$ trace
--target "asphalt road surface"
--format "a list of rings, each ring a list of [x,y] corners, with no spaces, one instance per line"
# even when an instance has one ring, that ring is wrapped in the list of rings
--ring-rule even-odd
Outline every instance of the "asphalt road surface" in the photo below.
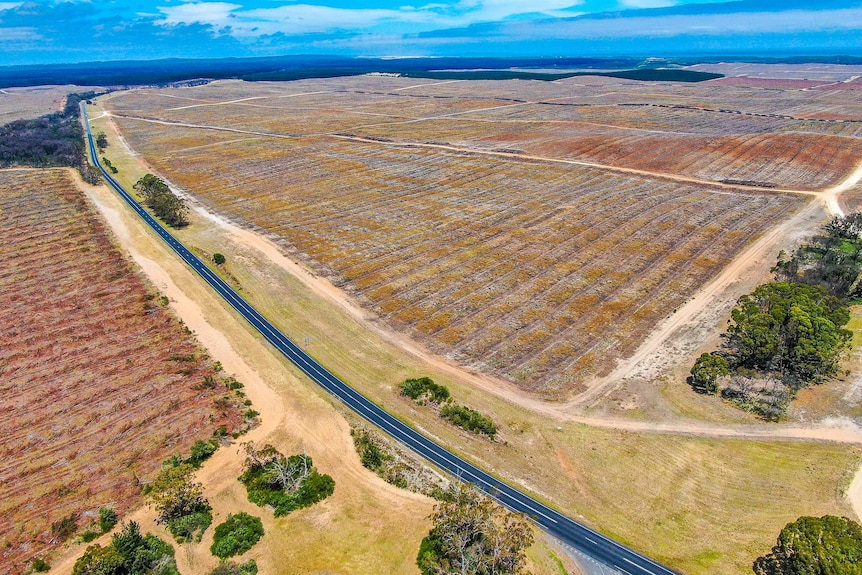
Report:
[[[627,575],[672,575],[674,571],[550,508],[461,458],[424,436],[365,397],[332,374],[287,337],[242,298],[204,263],[178,241],[135,200],[105,169],[99,161],[85,108],[82,102],[82,112],[87,132],[90,155],[93,165],[98,166],[107,182],[150,227],[190,266],[241,315],[264,336],[267,341],[282,353],[313,381],[335,396],[362,417],[434,464],[464,481],[474,484],[506,507],[529,516],[545,531],[598,562]]]

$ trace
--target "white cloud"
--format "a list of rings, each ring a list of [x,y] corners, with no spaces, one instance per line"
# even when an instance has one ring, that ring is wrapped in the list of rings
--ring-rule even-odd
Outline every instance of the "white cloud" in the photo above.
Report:
[[[174,6],[157,8],[163,15],[162,19],[156,21],[156,24],[163,25],[192,24],[196,23],[209,24],[217,28],[221,28],[231,24],[232,13],[242,7],[241,5],[219,2],[194,2]]]
[[[22,5],[24,3],[22,2],[0,2],[0,11],[3,11],[13,9],[18,7]]]
[[[26,41],[37,40],[41,39],[42,37],[35,28],[27,27],[10,27],[4,28],[0,27],[0,42]]]
[[[676,2],[672,0],[620,0],[620,2],[624,7],[641,9],[652,8],[661,8],[675,6]]]
[[[278,33],[297,34],[350,30],[359,31],[378,28],[377,32],[396,33],[414,32],[465,26],[480,22],[493,22],[528,13],[541,13],[550,16],[575,15],[570,12],[562,14],[561,10],[580,4],[584,0],[534,0],[528,4],[520,0],[460,0],[455,3],[430,3],[416,7],[404,5],[398,9],[366,9],[340,8],[311,4],[288,4],[272,8],[243,9],[240,5],[223,2],[195,2],[174,6],[165,6],[157,8],[164,16],[155,23],[161,25],[193,24],[197,23],[211,25],[218,30],[230,26],[232,34],[250,36]]]
[[[512,35],[521,39],[591,39],[637,37],[673,37],[687,35],[717,35],[816,32],[827,33],[832,30],[862,30],[862,7],[831,10],[795,10],[780,12],[738,13],[699,15],[676,15],[656,17],[640,16],[612,19],[582,19],[541,23],[525,22],[506,24],[501,27],[500,33]]]

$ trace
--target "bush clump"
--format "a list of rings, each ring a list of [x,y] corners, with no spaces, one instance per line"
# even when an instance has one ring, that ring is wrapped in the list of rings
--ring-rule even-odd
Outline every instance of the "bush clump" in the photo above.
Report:
[[[251,442],[242,445],[247,453],[243,474],[238,478],[246,487],[249,500],[260,506],[273,506],[275,516],[283,516],[294,510],[310,506],[326,498],[334,492],[335,481],[328,475],[320,474],[313,466],[312,458],[304,454],[285,456],[268,443],[258,450]]]
[[[473,433],[477,433],[484,434],[493,439],[497,432],[497,428],[494,422],[488,417],[472,409],[459,405],[450,402],[442,406],[440,410],[440,415],[455,425]]]
[[[114,534],[110,545],[103,547],[97,544],[89,546],[73,567],[72,575],[179,575],[174,558],[174,549],[168,544],[153,534],[142,535],[138,523],[130,522],[124,525],[120,533]]]
[[[448,388],[442,385],[438,385],[430,377],[420,377],[422,378],[407,379],[402,383],[400,387],[402,395],[409,397],[414,400],[426,399],[435,403],[440,403],[450,398],[450,394]]]
[[[230,514],[226,520],[215,528],[214,535],[214,541],[210,548],[212,554],[223,559],[246,552],[254,546],[265,533],[260,519],[243,512],[234,515]]]

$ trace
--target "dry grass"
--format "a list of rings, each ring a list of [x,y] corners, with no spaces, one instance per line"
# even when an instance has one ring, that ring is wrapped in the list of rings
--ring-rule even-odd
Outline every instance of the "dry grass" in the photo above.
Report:
[[[212,364],[175,319],[153,298],[153,292],[112,244],[105,231],[64,170],[30,171],[0,170],[0,243],[6,272],[0,280],[4,303],[0,315],[0,407],[8,428],[0,443],[0,458],[4,463],[0,472],[0,570],[16,573],[31,556],[57,546],[48,529],[53,521],[73,513],[79,514],[79,526],[88,523],[100,505],[112,504],[121,515],[139,502],[137,478],[148,479],[169,455],[187,450],[196,439],[207,438],[218,425],[235,426],[239,419],[237,410],[219,411],[213,404],[223,391],[192,389],[213,372]]]

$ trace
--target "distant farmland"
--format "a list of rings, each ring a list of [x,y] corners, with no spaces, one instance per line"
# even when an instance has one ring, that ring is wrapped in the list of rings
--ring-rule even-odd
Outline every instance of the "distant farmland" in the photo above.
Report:
[[[0,252],[4,266],[0,287],[4,303],[0,310],[0,409],[6,428],[0,442],[0,572],[23,572],[25,561],[61,543],[51,533],[51,523],[74,514],[80,527],[87,525],[101,505],[111,505],[121,514],[140,501],[138,480],[150,479],[166,457],[186,451],[195,440],[209,438],[219,424],[234,429],[241,418],[235,408],[218,409],[214,402],[225,393],[223,389],[203,389],[203,377],[214,374],[213,365],[111,242],[104,228],[64,170],[27,171],[5,170],[0,172]]]
[[[555,82],[449,82],[383,77],[362,77],[280,83],[221,83],[189,89],[141,90],[111,96],[104,102],[128,141],[161,173],[222,213],[279,237],[287,248],[352,293],[393,327],[408,332],[440,353],[514,381],[523,388],[556,398],[577,394],[591,377],[608,373],[617,359],[630,355],[655,324],[686,300],[748,243],[807,202],[805,195],[771,192],[772,187],[813,191],[840,182],[862,155],[859,91],[771,89],[731,84],[668,85],[589,77]],[[671,178],[574,165],[571,160],[665,174]],[[715,187],[708,182],[747,183],[747,188]],[[676,173],[702,182],[674,181]]]

